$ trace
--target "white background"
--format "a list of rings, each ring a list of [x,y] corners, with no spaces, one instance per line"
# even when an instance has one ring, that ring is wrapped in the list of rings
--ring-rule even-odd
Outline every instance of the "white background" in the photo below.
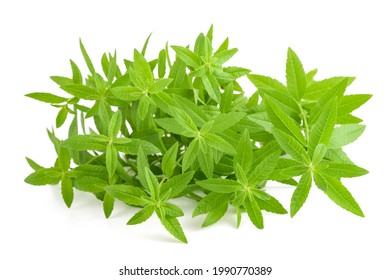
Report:
[[[0,162],[1,168],[0,279],[126,279],[118,276],[118,269],[124,266],[201,268],[210,269],[214,266],[273,266],[273,273],[267,279],[390,279],[389,263],[389,226],[388,141],[390,54],[389,30],[390,18],[386,1],[124,1],[28,1],[1,1],[0,8],[1,146]],[[105,220],[101,207],[101,203],[88,194],[77,192],[72,209],[67,209],[62,201],[58,187],[33,187],[23,183],[24,178],[31,172],[23,157],[28,156],[48,167],[56,157],[44,130],[54,125],[56,109],[24,97],[27,92],[46,91],[60,94],[60,90],[49,79],[50,75],[70,75],[69,58],[73,59],[86,71],[78,46],[78,38],[82,38],[96,65],[103,52],[117,50],[120,58],[130,57],[134,47],[141,48],[147,34],[153,32],[147,58],[152,59],[168,39],[171,44],[192,44],[200,31],[206,32],[212,22],[215,27],[215,42],[221,42],[226,36],[230,37],[231,45],[240,49],[231,63],[283,80],[287,48],[291,46],[299,55],[306,70],[319,67],[318,78],[340,75],[358,76],[353,85],[348,89],[348,93],[373,93],[373,97],[357,114],[367,125],[366,133],[357,141],[347,148],[353,160],[370,171],[370,175],[344,181],[364,211],[366,218],[358,218],[336,206],[320,191],[313,188],[306,204],[295,218],[265,214],[265,230],[256,230],[245,216],[241,229],[234,229],[234,214],[226,216],[219,224],[206,229],[200,229],[203,217],[192,219],[190,214],[194,206],[193,202],[179,202],[186,210],[187,215],[181,220],[189,241],[188,245],[175,242],[155,218],[139,226],[131,227],[124,225],[134,212],[118,202],[111,219]],[[269,190],[288,208],[293,189],[271,184]],[[231,279],[257,279],[236,276]]]

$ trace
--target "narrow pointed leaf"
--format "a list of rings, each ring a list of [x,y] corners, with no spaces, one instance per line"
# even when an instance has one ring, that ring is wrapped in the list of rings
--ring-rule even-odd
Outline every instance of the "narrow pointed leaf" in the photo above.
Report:
[[[175,51],[177,56],[189,66],[194,68],[198,68],[200,63],[200,60],[198,56],[190,50],[187,48],[186,48],[179,46],[171,46],[174,51]]]
[[[139,188],[134,187],[129,185],[110,185],[105,187],[105,191],[111,195],[112,196],[120,200],[125,203],[132,205],[138,206],[142,206],[145,205],[145,201],[141,198],[146,196],[146,193]]]
[[[107,193],[106,193],[104,197],[103,203],[103,207],[104,213],[106,218],[109,218],[113,210],[114,206],[114,197]]]
[[[167,177],[171,177],[173,173],[174,169],[176,165],[176,159],[178,151],[178,142],[176,142],[164,155],[162,159],[162,168],[163,172]]]
[[[212,148],[225,153],[230,154],[236,154],[236,151],[232,145],[230,144],[225,140],[219,136],[215,134],[210,133],[206,133],[202,135],[204,138],[207,144]]]
[[[245,199],[244,206],[251,221],[258,229],[262,229],[264,228],[263,217],[260,209],[256,201],[254,200]]]
[[[306,141],[303,135],[302,134],[301,129],[295,121],[281,110],[278,107],[272,100],[271,98],[265,96],[264,100],[265,102],[268,115],[269,116],[272,123],[275,127],[292,136],[297,140],[303,145],[305,145]]]
[[[64,201],[68,208],[70,208],[73,201],[74,196],[72,179],[71,178],[67,176],[63,176],[61,182],[61,193]]]
[[[213,124],[211,129],[210,129],[213,133],[217,133],[222,132],[233,126],[241,120],[245,115],[245,113],[241,112],[231,112],[227,113],[223,113],[219,115],[215,118],[213,120]]]
[[[62,89],[75,97],[87,100],[97,100],[101,98],[97,91],[94,89],[84,85],[78,84],[71,84],[67,85],[61,86],[61,90]]]
[[[108,129],[108,136],[112,138],[116,138],[117,134],[118,134],[120,129],[122,125],[122,116],[120,111],[118,110],[119,111],[115,112],[111,118]]]
[[[90,58],[80,38],[79,42],[81,51],[87,66],[91,74],[94,75],[95,71],[94,67]]]
[[[147,167],[144,168],[145,179],[152,197],[154,198],[158,198],[159,196],[160,190],[160,186],[157,179],[151,170]]]
[[[194,171],[190,171],[182,174],[180,174],[170,178],[168,181],[163,184],[162,185],[160,190],[161,196],[162,196],[170,190],[171,190],[170,196],[171,198],[175,197],[185,190],[185,189],[192,179],[195,172]]]
[[[36,92],[28,94],[24,95],[26,96],[33,99],[47,103],[53,104],[57,104],[62,103],[68,100],[67,98],[61,97],[50,93],[40,92]]]
[[[150,218],[154,212],[154,207],[153,205],[149,205],[144,208],[136,213],[128,222],[127,225],[134,225],[139,224],[144,222]]]
[[[183,157],[182,164],[182,169],[184,173],[192,164],[195,160],[198,153],[199,145],[198,140],[196,139],[192,141],[186,150]]]
[[[333,132],[329,141],[328,148],[331,149],[335,149],[340,148],[349,144],[353,142],[362,135],[362,134],[365,130],[365,125],[355,124],[346,124],[335,128]]]
[[[300,100],[305,93],[306,89],[306,76],[301,62],[295,52],[290,48],[288,50],[288,56],[286,65],[286,69],[287,87],[289,92],[296,100]]]
[[[327,176],[324,176],[328,186],[326,194],[328,195],[328,197],[338,205],[348,211],[349,211],[354,214],[361,217],[365,217],[360,207],[351,194],[339,180],[335,178]]]
[[[328,145],[332,135],[336,121],[337,117],[337,99],[332,99],[334,100],[329,101],[316,122],[313,127],[310,133],[310,138],[308,148],[308,152],[311,157],[315,149],[318,144],[323,144],[326,146]]]
[[[349,178],[361,176],[368,174],[367,170],[356,165],[348,163],[335,163],[331,162],[329,163],[325,163],[318,166],[318,168],[320,172],[329,176],[337,178]]]
[[[228,209],[228,203],[226,203],[219,206],[219,207],[207,213],[207,215],[203,223],[202,224],[202,228],[209,226],[216,223],[217,222],[225,215]]]
[[[144,57],[139,51],[135,49],[134,52],[134,66],[135,74],[140,80],[144,88],[143,89],[150,87],[153,83],[154,78],[149,64]]]
[[[264,160],[260,162],[250,174],[249,179],[248,177],[249,182],[249,186],[255,186],[268,179],[268,178],[273,171],[277,164],[279,157],[280,153],[276,152],[265,158],[264,159]]]
[[[163,219],[160,219],[163,225],[167,230],[172,235],[179,240],[185,243],[189,243],[188,242],[181,226],[177,218],[168,216]]]
[[[305,172],[307,173],[303,174],[295,190],[291,199],[290,209],[290,213],[291,217],[295,216],[296,214],[303,205],[305,202],[308,196],[311,187],[312,181],[312,177],[311,172]]]
[[[234,157],[233,163],[234,165],[239,164],[242,168],[245,173],[248,173],[251,168],[252,164],[253,152],[253,147],[251,142],[249,133],[247,129],[245,129],[243,134],[241,136],[239,142],[237,146],[237,152]]]
[[[214,179],[209,179],[201,181],[197,181],[196,184],[210,191],[211,191],[219,193],[231,193],[240,190],[243,186],[238,182],[226,179],[216,178],[212,178]]]
[[[166,89],[168,86],[173,80],[174,79],[167,78],[166,79],[162,79],[156,80],[152,86],[150,87],[149,91],[151,94],[155,94],[160,92]]]

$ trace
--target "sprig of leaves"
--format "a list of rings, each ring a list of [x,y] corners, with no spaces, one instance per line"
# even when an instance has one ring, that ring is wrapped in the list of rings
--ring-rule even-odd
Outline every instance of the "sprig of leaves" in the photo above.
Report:
[[[359,216],[364,216],[360,207],[340,179],[365,175],[369,172],[354,164],[344,152],[343,147],[355,141],[365,130],[362,120],[351,114],[372,97],[368,94],[346,94],[346,89],[355,79],[350,77],[335,77],[318,81],[314,79],[317,70],[305,71],[299,58],[292,49],[288,49],[286,68],[286,84],[264,75],[251,74],[249,69],[225,65],[237,52],[237,48],[230,48],[228,38],[217,48],[213,49],[213,27],[206,33],[198,36],[193,47],[171,46],[176,58],[172,59],[168,45],[163,48],[154,59],[148,60],[146,54],[150,35],[140,51],[134,49],[132,60],[124,59],[124,70],[119,66],[116,52],[103,54],[101,61],[102,75],[98,72],[80,39],[80,46],[89,74],[83,77],[76,63],[71,60],[71,77],[55,76],[50,77],[66,94],[60,95],[44,92],[34,92],[25,96],[50,104],[59,110],[55,123],[56,127],[62,129],[69,115],[73,116],[68,131],[68,139],[59,140],[52,130],[47,132],[58,156],[52,167],[44,168],[28,157],[27,161],[34,171],[24,181],[32,185],[60,184],[64,201],[69,208],[74,198],[74,189],[90,193],[102,201],[105,217],[110,218],[116,200],[139,209],[128,221],[129,226],[145,222],[155,213],[168,232],[183,243],[188,241],[178,220],[185,212],[173,202],[179,198],[188,198],[197,202],[192,216],[206,215],[202,228],[216,223],[226,214],[229,207],[236,209],[238,228],[242,218],[242,212],[246,212],[254,226],[261,229],[264,225],[262,211],[283,214],[288,213],[276,198],[267,193],[267,181],[272,180],[295,187],[290,204],[290,216],[296,215],[307,199],[314,184],[339,206]],[[238,80],[245,75],[258,89],[250,96],[246,96]],[[90,117],[94,121],[86,122]]]

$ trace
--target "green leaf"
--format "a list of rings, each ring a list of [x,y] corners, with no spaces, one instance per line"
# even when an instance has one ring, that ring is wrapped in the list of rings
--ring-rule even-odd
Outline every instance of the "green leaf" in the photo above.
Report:
[[[114,145],[109,144],[106,149],[106,165],[109,177],[110,179],[115,173],[118,161],[118,156],[117,151]]]
[[[326,146],[328,145],[332,135],[336,121],[337,115],[337,97],[336,99],[330,100],[318,118],[318,120],[314,123],[313,128],[310,133],[310,138],[308,146],[308,150],[309,156],[312,156],[314,151],[318,144],[323,144]]]
[[[185,136],[186,137],[190,137],[192,138],[198,136],[191,130],[192,131],[186,130],[184,130],[182,126],[178,123],[176,119],[172,118],[162,118],[160,119],[156,119],[154,120],[156,124],[165,130],[171,133]]]
[[[319,144],[315,149],[313,154],[312,161],[313,165],[317,165],[324,157],[326,153],[327,149],[327,147],[323,144]]]
[[[144,208],[136,213],[128,222],[127,225],[132,225],[139,224],[144,222],[150,218],[154,212],[154,207],[153,205],[149,205]]]
[[[341,149],[328,149],[326,153],[325,158],[337,163],[353,163],[349,158],[345,152],[340,148]]]
[[[120,111],[118,110],[119,111],[115,112],[111,118],[108,129],[108,137],[112,138],[116,138],[116,137],[119,132],[122,125],[122,116]]]
[[[60,96],[54,95],[50,93],[40,92],[36,92],[24,95],[33,99],[47,103],[53,104],[57,104],[65,102],[69,99],[61,97]]]
[[[338,127],[334,128],[333,132],[329,141],[328,148],[331,149],[335,149],[340,148],[349,144],[353,142],[363,133],[365,129],[365,125],[355,124],[345,124],[347,125],[342,125]]]
[[[54,171],[60,171],[59,169],[55,168],[47,168],[43,169],[40,169],[34,172],[25,178],[25,182],[31,185],[38,186],[52,184],[58,184],[60,180],[60,177],[51,177],[47,175],[46,176],[47,172]]]
[[[150,87],[149,91],[151,94],[155,94],[160,92],[164,90],[168,87],[168,85],[172,83],[173,79],[167,78],[166,79],[162,79],[156,80],[152,86]]]
[[[58,163],[60,168],[64,171],[68,171],[68,170],[70,167],[71,160],[71,156],[69,151],[67,148],[61,147],[59,152],[58,159]]]
[[[131,139],[123,138],[127,142],[125,143],[121,143],[118,141],[122,138],[113,139],[113,143],[118,151],[126,154],[133,155],[137,155],[140,148],[141,149],[143,150],[145,154],[149,155],[159,153],[160,151],[157,147],[148,141],[133,138]],[[131,141],[129,143],[128,140],[129,140]]]
[[[163,208],[163,210],[167,216],[175,217],[179,217],[184,216],[184,213],[180,207],[176,205],[166,202],[164,202],[161,207]]]
[[[286,65],[286,69],[287,87],[289,92],[295,99],[299,101],[305,93],[306,89],[306,76],[301,62],[295,52],[290,48],[288,50],[288,56]]]
[[[80,177],[75,179],[74,182],[74,187],[78,190],[86,192],[94,193],[98,193],[103,191],[107,184],[106,181],[98,177],[88,176],[82,176]]]
[[[250,174],[249,179],[248,177],[249,182],[249,186],[253,187],[267,180],[270,175],[273,171],[278,161],[280,153],[276,152],[263,159],[254,169]]]
[[[73,80],[69,78],[60,76],[52,76],[49,78],[57,84],[57,85],[62,86],[70,84],[74,84]]]
[[[226,203],[219,206],[219,207],[209,212],[208,213],[203,223],[202,224],[202,228],[209,226],[215,223],[221,219],[226,213],[228,209],[228,203]]]
[[[158,76],[160,79],[164,77],[166,72],[166,53],[165,49],[164,49],[159,52],[158,63]]]
[[[176,166],[176,160],[178,152],[178,142],[176,142],[164,155],[162,159],[162,168],[163,172],[167,177],[171,177]]]
[[[295,121],[281,110],[278,107],[272,100],[271,98],[267,97],[263,98],[264,102],[265,101],[267,112],[273,125],[277,128],[288,134],[292,136],[297,140],[303,145],[305,145],[306,141],[303,135],[302,134],[301,129]]]
[[[73,201],[74,196],[72,179],[70,177],[66,176],[62,176],[61,185],[61,191],[63,199],[68,208],[70,208]]]
[[[279,214],[285,214],[289,213],[287,211],[279,201],[273,197],[269,195],[267,195],[267,198],[269,199],[260,199],[260,198],[256,196],[255,199],[260,209],[269,212]]]
[[[272,78],[267,76],[253,74],[249,74],[248,76],[247,74],[248,79],[259,89],[267,89],[274,90],[287,94],[287,89],[285,85],[275,79]]]
[[[290,179],[294,177],[302,175],[304,173],[309,170],[309,166],[305,165],[300,162],[291,159],[285,158],[279,158],[277,165],[274,170],[272,174],[270,175],[269,180],[280,180],[278,181]]]
[[[288,154],[295,160],[306,164],[310,162],[305,150],[301,144],[291,136],[284,132],[276,128],[272,128],[273,133],[276,140],[282,149]]]
[[[339,105],[337,115],[338,113],[338,119],[342,116],[344,116],[352,112],[361,106],[369,100],[372,96],[371,94],[352,94],[354,95],[349,95],[343,96],[341,100]]]
[[[106,218],[109,218],[113,210],[114,206],[114,202],[115,200],[113,196],[112,196],[108,193],[107,192],[104,196],[103,205],[104,213]]]
[[[194,171],[190,171],[182,174],[180,174],[170,178],[167,182],[163,183],[160,189],[160,193],[162,197],[165,194],[170,190],[171,190],[170,197],[171,198],[178,196],[181,192],[183,192],[192,179],[192,176],[193,178],[195,172]]]
[[[233,162],[233,163],[235,167],[238,163],[240,165],[245,173],[248,173],[251,168],[252,164],[253,152],[253,147],[251,142],[249,133],[247,129],[246,128],[240,138],[239,142],[237,146],[237,152],[234,157]]]
[[[160,186],[156,177],[151,170],[147,167],[145,167],[144,170],[144,174],[148,189],[150,192],[152,197],[154,198],[158,198],[160,193]]]
[[[224,92],[221,96],[220,109],[222,113],[225,113],[230,111],[232,102],[233,100],[233,92],[234,88],[233,83],[230,83],[225,87]]]
[[[217,102],[220,102],[221,96],[220,87],[216,78],[213,76],[209,74],[208,74],[204,76],[203,75],[202,80],[203,84],[207,92],[212,99]]]
[[[330,101],[335,99],[336,98],[338,99],[338,103],[342,99],[348,85],[348,78],[345,78],[333,87],[331,88],[322,95],[320,99],[316,101],[315,105],[311,107],[310,114],[310,118],[309,120],[312,125],[316,122],[326,106]],[[342,116],[345,117],[347,116]]]
[[[248,185],[248,179],[245,172],[242,168],[238,162],[235,166],[235,174],[238,182],[243,185],[246,186]]]
[[[354,80],[354,78],[352,77],[333,77],[331,78],[325,79],[320,81],[316,81],[309,85],[308,85],[304,98],[310,100],[318,100],[320,99],[331,89],[338,85],[342,81],[346,80],[346,86],[350,85]]]
[[[124,101],[131,102],[135,100],[138,100],[144,95],[138,88],[129,86],[119,86],[111,89],[111,93],[117,98]]]
[[[26,159],[30,167],[36,171],[41,170],[39,169],[43,169],[45,168],[41,166],[31,159],[27,157],[26,158]]]
[[[198,139],[194,139],[189,145],[184,154],[182,162],[182,171],[185,172],[192,164],[195,160],[197,156],[199,147],[199,144]]]
[[[185,243],[189,243],[188,242],[181,226],[177,218],[168,216],[164,218],[160,218],[161,222],[163,225],[167,230],[170,233],[176,238],[181,241]]]
[[[212,148],[227,154],[236,154],[236,151],[231,144],[230,144],[225,140],[219,136],[215,134],[209,133],[204,133],[202,136],[205,140],[208,145]]]
[[[241,207],[244,203],[244,202],[247,197],[247,192],[244,191],[240,191],[236,193],[234,198],[231,204],[235,207]],[[253,189],[250,190],[253,191]]]
[[[94,75],[95,71],[94,67],[90,58],[80,38],[79,42],[81,51],[87,66],[91,74]]]
[[[200,145],[201,149],[198,150],[198,154],[197,157],[200,167],[202,171],[206,176],[207,178],[211,178],[213,177],[214,167],[214,163],[213,154],[211,150],[207,149],[207,145],[205,145],[205,151],[202,150],[202,145]],[[200,140],[199,138],[199,143],[205,143],[202,138]]]
[[[153,83],[154,78],[149,64],[144,57],[138,50],[134,49],[134,69],[136,77],[141,81],[144,90],[150,87]]]
[[[324,176],[325,179],[327,183],[327,191],[326,193],[331,200],[341,207],[350,212],[361,217],[365,217],[360,207],[351,194],[343,185],[338,179],[332,177],[326,176]]]
[[[70,62],[72,70],[72,80],[74,84],[82,84],[83,82],[83,78],[79,68],[76,63],[71,60],[70,61]]]
[[[213,124],[210,130],[214,133],[218,133],[223,132],[237,123],[243,118],[245,117],[245,113],[241,112],[230,112],[228,113],[223,113],[219,115],[215,118],[213,120]]]
[[[312,181],[312,173],[308,171],[304,174],[302,176],[295,190],[291,199],[290,209],[290,213],[291,217],[295,216],[296,214],[303,205],[305,202],[308,196],[311,187]]]
[[[173,107],[171,107],[170,110],[172,115],[180,126],[186,131],[192,132],[194,136],[194,137],[198,135],[198,131],[197,127],[194,123],[189,115],[183,110]]]
[[[197,181],[196,184],[210,191],[211,191],[219,193],[231,193],[240,190],[242,187],[240,183],[231,180],[218,178],[211,178],[213,179],[209,179],[201,181]]]
[[[198,68],[200,64],[200,60],[198,56],[193,52],[187,48],[179,46],[171,46],[171,48],[175,51],[177,56],[189,66],[194,68]]]
[[[86,165],[81,165],[74,168],[72,172],[76,172],[77,176],[90,176],[97,177],[104,180],[108,179],[108,176],[106,167],[104,166],[97,165],[85,164]]]
[[[65,106],[63,107],[62,107],[60,111],[58,113],[56,119],[56,128],[60,128],[65,122],[68,115],[68,110],[66,106]]]
[[[145,177],[145,173],[144,171],[147,166],[149,169],[149,164],[148,159],[143,150],[144,149],[139,149],[137,155],[137,166],[138,176],[140,181],[142,185],[145,189],[148,189],[148,185]]]
[[[230,58],[234,56],[234,54],[239,50],[236,48],[234,48],[232,49],[220,51],[221,52],[217,53],[212,57],[217,61],[215,62],[221,65],[223,64],[230,59]]]
[[[323,174],[333,177],[337,178],[341,178],[344,177],[349,178],[361,176],[368,174],[368,171],[363,168],[360,167],[353,164],[345,163],[338,163],[328,162],[330,163],[325,163],[318,166],[318,170]]]
[[[197,205],[193,212],[192,217],[195,217],[202,214],[205,214],[212,211],[217,209],[222,205],[227,204],[230,199],[231,195],[231,193],[223,193],[211,192],[205,196]]]
[[[145,120],[146,117],[149,111],[150,101],[149,102],[149,97],[145,95],[143,95],[140,99],[140,101],[138,105],[138,112],[137,110],[138,115],[141,120]]]
[[[62,89],[68,93],[78,98],[79,98],[87,100],[96,100],[100,99],[100,96],[96,90],[87,86],[79,84],[71,84],[67,85],[61,86],[61,90]]]
[[[108,72],[107,78],[108,80],[108,84],[111,85],[114,79],[116,72],[117,68],[116,57],[116,50],[113,57],[112,58],[110,54],[110,60]]]
[[[66,147],[73,150],[83,151],[88,150],[100,150],[106,148],[106,145],[108,140],[106,136],[100,135],[76,135],[69,138],[61,143],[63,147]]]
[[[146,193],[140,189],[133,186],[127,185],[110,185],[105,187],[105,191],[115,198],[119,199],[120,200],[125,203],[136,206],[141,206],[145,205],[145,201],[141,198],[146,196]]]
[[[264,227],[263,221],[263,217],[259,207],[256,201],[255,200],[251,200],[247,199],[244,202],[244,206],[251,221],[258,229],[263,229]]]

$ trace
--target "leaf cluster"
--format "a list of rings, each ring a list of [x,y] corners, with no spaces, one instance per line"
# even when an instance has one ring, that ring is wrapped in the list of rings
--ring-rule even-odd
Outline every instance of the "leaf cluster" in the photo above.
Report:
[[[35,170],[24,181],[32,185],[60,184],[64,201],[69,208],[72,203],[75,190],[91,193],[102,202],[105,216],[109,218],[117,200],[139,210],[128,220],[128,226],[144,222],[155,213],[167,231],[180,241],[188,242],[178,219],[185,214],[174,202],[177,198],[187,198],[197,202],[192,216],[205,215],[202,227],[214,224],[224,216],[229,208],[235,209],[237,217],[237,228],[240,224],[242,213],[246,212],[254,226],[260,229],[264,226],[263,211],[279,214],[287,214],[282,204],[267,192],[266,183],[271,180],[295,187],[290,204],[290,215],[294,217],[304,204],[312,187],[316,186],[338,205],[359,216],[364,216],[361,209],[340,179],[365,175],[367,171],[353,163],[342,149],[354,141],[366,130],[362,120],[351,113],[370,99],[370,94],[346,94],[346,89],[353,81],[354,77],[335,77],[317,81],[314,78],[318,70],[305,71],[299,58],[292,49],[288,49],[286,68],[286,84],[264,75],[253,74],[246,68],[225,65],[237,52],[237,48],[230,48],[228,38],[217,48],[213,48],[213,27],[205,34],[201,33],[196,39],[194,46],[165,46],[154,59],[148,60],[146,54],[149,37],[140,51],[134,48],[132,60],[124,59],[124,71],[118,63],[116,52],[103,54],[100,61],[102,74],[97,71],[80,39],[80,48],[89,72],[87,76],[83,76],[78,66],[71,60],[72,77],[54,76],[50,77],[67,94],[60,95],[44,92],[34,92],[25,96],[50,104],[59,110],[54,124],[61,129],[69,118],[68,139],[58,139],[53,129],[47,131],[57,155],[54,165],[46,169],[27,157],[28,164]],[[240,84],[240,78],[248,78],[257,90],[248,98]]]

